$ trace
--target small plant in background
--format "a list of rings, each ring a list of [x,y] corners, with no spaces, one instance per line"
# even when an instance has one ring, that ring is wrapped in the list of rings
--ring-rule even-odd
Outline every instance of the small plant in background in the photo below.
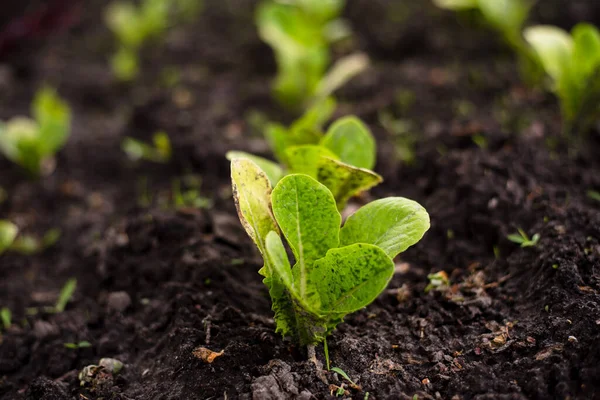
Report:
[[[113,33],[119,42],[117,51],[111,56],[111,67],[114,74],[120,81],[130,81],[136,78],[139,72],[139,53],[141,49],[147,42],[161,38],[174,21],[186,21],[198,14],[201,10],[203,5],[202,0],[142,0],[138,5],[128,1],[118,1],[110,4],[107,8],[105,14],[106,24]]]
[[[448,275],[445,271],[440,271],[435,273],[427,275],[429,282],[424,291],[428,293],[433,290],[440,291],[444,291],[450,287],[450,281]]]
[[[130,137],[126,137],[121,143],[121,147],[131,160],[136,161],[143,160],[160,163],[166,163],[170,161],[172,153],[172,146],[168,135],[164,132],[156,132],[153,136],[151,145]]]
[[[306,174],[293,174],[282,178],[273,190],[267,176],[255,162],[244,158],[235,158],[231,163],[234,198],[242,224],[255,243],[264,259],[264,267],[259,271],[269,289],[278,332],[305,345],[312,345],[324,341],[326,337],[346,315],[367,306],[384,290],[394,273],[394,257],[419,241],[429,227],[429,217],[425,209],[415,202],[404,198],[394,197],[374,201],[361,208],[346,220],[344,225],[340,230],[341,218],[334,196],[328,188]],[[280,233],[281,231],[294,255],[295,265],[291,267]]]
[[[350,116],[339,119],[330,126],[326,133],[322,133],[322,125],[333,113],[334,104],[331,100],[326,102],[320,107],[313,107],[288,128],[278,124],[270,124],[266,130],[266,137],[276,157],[283,166],[266,159],[242,152],[231,152],[227,155],[230,160],[236,158],[248,158],[260,166],[274,186],[284,176],[289,173],[299,173],[306,174],[324,184],[333,194],[339,209],[343,209],[350,198],[380,183],[382,179],[379,175],[371,171],[375,164],[376,156],[376,143],[368,127],[356,117]]]
[[[10,249],[14,242],[18,234],[19,229],[16,225],[9,221],[4,220],[0,220],[0,255],[3,254],[6,250]]]
[[[348,56],[340,60],[328,71],[330,63],[330,44],[349,35],[349,30],[340,17],[345,4],[345,0],[263,0],[257,8],[256,21],[261,39],[271,46],[275,54],[278,70],[274,85],[274,93],[277,100],[285,106],[298,110],[308,106],[316,99],[321,99],[328,96],[354,76],[363,71],[369,63],[366,56],[359,54]]]
[[[506,237],[513,242],[519,244],[522,248],[536,246],[540,239],[540,235],[537,233],[530,238],[525,231],[518,227],[518,233],[511,234]]]
[[[594,122],[598,119],[600,108],[600,33],[595,26],[585,23],[580,23],[575,26],[570,34],[562,29],[554,26],[543,25],[529,27],[524,31],[525,38],[538,55],[542,65],[551,81],[551,88],[560,100],[561,109],[563,120],[563,131],[565,135],[581,135],[587,133]]]
[[[501,34],[504,40],[518,55],[522,74],[524,79],[530,83],[537,83],[541,74],[539,62],[525,41],[522,34],[523,26],[527,19],[530,11],[534,3],[532,0],[433,0],[438,7],[460,12],[463,11],[474,10],[479,12],[488,25]]]
[[[54,156],[65,144],[70,134],[71,112],[69,107],[57,94],[52,88],[44,87],[37,92],[32,103],[31,111],[33,118],[25,117],[17,117],[5,122],[0,122],[0,152],[8,159],[24,168],[33,176],[38,177],[53,171],[55,163]]]
[[[5,331],[9,329],[12,323],[12,314],[10,310],[6,307],[2,307],[0,310],[0,321],[2,324],[2,326]]]

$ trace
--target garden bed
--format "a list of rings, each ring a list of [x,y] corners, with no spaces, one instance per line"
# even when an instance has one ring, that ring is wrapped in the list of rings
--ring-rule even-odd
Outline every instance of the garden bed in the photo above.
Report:
[[[0,205],[0,216],[16,222],[26,233],[41,235],[50,228],[60,228],[63,234],[55,247],[33,257],[8,253],[0,256],[0,305],[12,310],[14,325],[0,336],[0,397],[8,399],[183,399],[236,398],[249,399],[330,398],[333,389],[319,379],[305,352],[275,335],[269,298],[258,271],[262,262],[238,221],[231,194],[226,150],[237,149],[268,155],[266,144],[247,122],[249,110],[262,111],[274,119],[291,120],[273,102],[268,84],[276,69],[269,48],[259,41],[252,20],[253,1],[210,1],[196,24],[172,30],[163,45],[147,50],[141,78],[129,88],[114,81],[105,62],[114,42],[99,18],[104,1],[87,2],[75,26],[68,31],[23,43],[0,64],[0,119],[28,113],[31,96],[43,82],[55,86],[74,110],[73,132],[53,175],[37,182],[27,180],[18,168],[0,159],[0,185],[9,195]],[[401,255],[390,288],[367,308],[347,317],[328,341],[332,364],[344,370],[361,388],[348,388],[347,397],[358,399],[458,399],[600,399],[600,202],[587,194],[600,188],[600,140],[596,131],[588,139],[585,152],[578,156],[552,145],[560,133],[557,101],[550,95],[523,87],[512,57],[488,32],[459,24],[454,16],[418,2],[350,0],[346,12],[356,31],[353,45],[372,56],[372,68],[338,92],[338,115],[355,114],[368,123],[379,143],[377,168],[386,181],[372,192],[372,197],[403,196],[419,201],[430,213],[432,226],[422,241]],[[148,140],[157,129],[169,133],[175,154],[170,164],[132,163],[119,148],[125,135]],[[535,20],[570,27],[574,22],[599,15],[596,1],[561,2],[537,6]],[[174,178],[185,182],[201,180],[200,193],[212,201],[211,208],[172,207],[171,194]],[[104,357],[116,358],[126,364],[121,373],[81,387],[78,371]],[[77,289],[65,312],[50,315],[41,309],[54,303],[67,279],[77,278]],[[506,239],[519,228],[541,237],[537,246],[522,248]],[[425,293],[429,273],[446,270],[452,286]],[[412,140],[416,140],[413,164],[402,163],[397,154],[399,143]],[[409,127],[394,134],[380,123],[382,110]],[[223,354],[208,364],[192,354],[199,345]],[[92,347],[69,349],[63,344],[88,341]],[[329,383],[340,386],[344,379],[330,372]]]

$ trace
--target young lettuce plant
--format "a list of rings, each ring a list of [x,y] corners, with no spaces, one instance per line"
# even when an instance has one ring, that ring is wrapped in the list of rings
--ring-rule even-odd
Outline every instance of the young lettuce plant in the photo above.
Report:
[[[536,56],[531,50],[523,38],[522,32],[523,26],[535,1],[529,0],[433,0],[438,7],[460,12],[461,11],[474,10],[478,11],[487,23],[491,27],[502,35],[504,40],[518,54],[522,76],[531,83],[537,83],[543,73]]]
[[[375,141],[368,127],[355,116],[344,117],[334,122],[324,135],[320,129],[323,121],[331,115],[331,109],[321,109],[312,109],[288,129],[280,125],[274,124],[267,129],[267,137],[277,158],[284,166],[263,158],[242,152],[230,152],[226,155],[230,160],[237,158],[248,158],[260,166],[269,178],[272,185],[277,184],[282,177],[290,173],[302,173],[314,178],[326,186],[332,193],[340,210],[344,208],[350,198],[382,182],[382,177],[370,170],[375,166],[376,152]]]
[[[551,78],[552,89],[559,98],[563,120],[563,131],[565,135],[581,135],[586,133],[599,116],[600,106],[600,32],[595,26],[585,23],[580,23],[575,26],[570,34],[562,29],[554,26],[543,25],[530,27],[525,30],[524,35],[526,40],[537,53],[547,74]]]
[[[330,62],[330,46],[332,42],[349,35],[349,29],[339,17],[343,10],[345,0],[263,0],[258,7],[255,20],[262,40],[272,47],[275,54],[278,70],[273,89],[276,98],[283,106],[299,110],[310,105],[315,100],[327,97],[353,77],[363,71],[368,65],[368,58],[361,54],[354,54],[341,59],[327,72]]]
[[[54,163],[54,156],[65,144],[70,133],[71,113],[69,106],[61,100],[53,89],[43,88],[37,92],[32,104],[32,111],[33,118],[23,117],[16,117],[6,122],[0,122],[0,151],[5,157],[24,168],[33,176],[39,176],[52,171]]]
[[[202,9],[202,0],[142,0],[138,5],[129,1],[116,1],[108,6],[105,13],[106,24],[116,37],[119,43],[117,51],[113,54],[110,61],[113,73],[120,81],[130,81],[136,78],[139,72],[139,53],[142,47],[149,41],[159,39],[168,29],[173,19],[183,21],[192,17]]]
[[[394,257],[419,241],[429,227],[429,217],[425,209],[414,201],[398,197],[392,197],[374,201],[364,206],[347,219],[343,227],[334,196],[328,188],[306,174],[292,174],[282,178],[273,190],[267,176],[255,162],[244,158],[234,158],[231,163],[231,169],[234,198],[241,223],[258,248],[264,260],[264,267],[259,271],[269,289],[278,332],[304,345],[313,345],[323,341],[345,316],[368,305],[384,290],[394,273]],[[292,268],[281,236],[282,232],[293,253],[295,262]]]

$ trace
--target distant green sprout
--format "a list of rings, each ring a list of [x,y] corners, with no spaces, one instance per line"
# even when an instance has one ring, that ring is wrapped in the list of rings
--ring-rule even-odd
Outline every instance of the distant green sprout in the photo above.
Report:
[[[277,100],[286,107],[297,109],[302,109],[318,98],[325,98],[367,67],[368,59],[363,55],[354,55],[341,59],[327,72],[331,57],[329,48],[332,42],[349,35],[349,30],[343,21],[339,18],[344,8],[345,0],[263,0],[258,7],[255,17],[261,39],[273,48],[278,66],[278,73],[274,83],[274,93]]]
[[[0,152],[7,158],[27,170],[31,176],[38,177],[53,170],[54,156],[65,144],[70,134],[71,114],[69,106],[59,98],[56,92],[46,86],[37,92],[32,103],[31,111],[33,118],[25,117],[15,117],[8,121],[0,123]]]
[[[4,330],[8,330],[10,327],[12,323],[12,314],[9,308],[3,306],[0,310],[0,320],[4,329]]]
[[[191,208],[210,209],[213,205],[212,199],[202,196],[200,190],[200,185],[182,190],[181,186],[181,182],[179,179],[175,179],[172,183],[172,188],[173,206],[178,209],[189,207]]]
[[[376,162],[376,143],[369,129],[364,123],[354,116],[344,117],[334,122],[329,128],[326,133],[322,133],[322,125],[333,111],[333,104],[328,102],[324,107],[312,108],[301,118],[287,128],[279,124],[269,124],[266,135],[277,159],[284,165],[282,166],[267,159],[241,152],[231,152],[227,154],[228,159],[247,158],[259,165],[269,178],[273,186],[288,173],[303,173],[317,180],[326,186],[333,194],[339,209],[343,209],[350,198],[380,183],[383,179],[379,175],[371,171]]]
[[[586,134],[599,116],[600,108],[600,33],[595,26],[585,23],[580,23],[575,26],[570,34],[562,29],[554,26],[542,25],[529,27],[524,32],[525,38],[538,55],[542,65],[550,79],[552,84],[551,88],[559,98],[563,120],[563,131],[565,135],[581,135]]]
[[[172,154],[172,146],[168,135],[164,132],[156,132],[153,136],[151,145],[130,137],[126,137],[121,144],[121,148],[128,156],[132,161],[144,160],[159,163],[166,163],[170,161]]]
[[[436,5],[441,8],[457,11],[477,10],[491,27],[502,35],[505,41],[518,55],[522,70],[523,77],[531,83],[535,83],[539,80],[540,70],[539,62],[523,38],[522,31],[525,22],[534,3],[532,0],[433,0]]]
[[[429,282],[424,291],[428,293],[432,290],[442,290],[447,289],[450,285],[450,281],[448,276],[445,271],[439,271],[439,272],[427,275]]]
[[[291,337],[301,344],[311,346],[323,341],[330,332],[343,320],[344,316],[367,306],[384,290],[394,273],[394,257],[419,241],[430,226],[429,217],[425,209],[414,201],[398,197],[392,197],[374,201],[362,207],[346,220],[344,225],[340,230],[341,218],[334,196],[327,187],[306,174],[294,174],[283,177],[273,189],[267,176],[256,163],[246,158],[234,158],[231,167],[234,198],[241,223],[258,248],[264,260],[264,266],[259,272],[263,277],[271,296],[277,331],[286,337]],[[291,266],[281,236],[282,232],[294,255],[295,265]]]
[[[64,343],[64,347],[68,349],[75,349],[88,348],[92,346],[92,344],[88,341],[79,341],[81,342],[73,343]]]
[[[142,0],[138,5],[130,1],[115,1],[108,6],[105,13],[106,24],[116,37],[119,43],[117,51],[111,57],[111,67],[115,76],[122,81],[131,81],[139,75],[139,52],[146,43],[161,38],[174,21],[185,21],[200,12],[203,4],[201,0]]]
[[[59,313],[65,310],[67,305],[71,298],[74,293],[77,286],[77,280],[74,278],[70,278],[65,284],[62,288],[60,292],[59,297],[54,307],[54,312]]]
[[[587,192],[587,196],[591,199],[600,202],[600,192],[598,191],[592,190],[588,190]]]
[[[511,234],[506,237],[513,242],[519,244],[522,248],[536,246],[540,239],[540,235],[537,233],[530,238],[525,231],[518,227],[518,233]]]
[[[13,223],[9,221],[5,220],[0,220],[0,255],[6,251],[11,248],[18,234],[19,230],[17,226]]]

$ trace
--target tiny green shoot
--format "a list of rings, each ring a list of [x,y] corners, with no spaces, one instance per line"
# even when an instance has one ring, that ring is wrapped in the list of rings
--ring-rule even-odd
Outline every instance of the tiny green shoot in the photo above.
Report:
[[[81,342],[73,343],[64,343],[64,347],[68,349],[75,349],[88,348],[92,346],[92,345],[90,342],[86,341],[79,341]]]
[[[172,183],[172,191],[173,205],[176,209],[187,208],[195,208],[210,209],[214,202],[209,198],[202,196],[198,185],[198,187],[187,188],[182,190],[181,180],[175,179]]]
[[[17,226],[13,223],[9,221],[5,220],[0,220],[0,255],[4,253],[6,250],[10,249],[14,242],[18,234],[19,230]]]
[[[341,376],[345,379],[350,383],[355,386],[357,386],[357,384],[353,381],[350,378],[346,372],[341,369],[337,367],[333,367],[332,366],[331,371],[335,372]]]
[[[282,165],[266,159],[243,152],[229,152],[226,157],[231,160],[237,158],[246,158],[257,164],[268,176],[273,186],[284,176],[291,173],[306,174],[324,184],[333,194],[339,209],[343,209],[350,198],[379,184],[382,180],[381,176],[371,171],[375,164],[376,156],[376,145],[375,140],[368,127],[359,119],[353,116],[344,117],[337,120],[323,134],[322,125],[333,111],[335,105],[331,100],[324,103],[322,108],[312,108],[288,128],[273,123],[267,129],[266,136],[276,157]]]
[[[35,236],[29,235],[21,235],[16,238],[10,247],[10,250],[25,255],[32,255],[40,253],[53,246],[57,243],[61,235],[61,230],[57,228],[53,228],[48,230],[41,239]]]
[[[349,29],[340,17],[344,7],[345,0],[297,0],[289,1],[263,0],[258,6],[255,19],[261,39],[273,48],[275,55],[278,71],[273,88],[276,98],[282,105],[299,110],[308,106],[314,101],[327,97],[353,77],[363,71],[368,65],[368,58],[361,54],[348,56],[340,60],[328,71],[331,57],[329,48],[332,43],[349,35]]]
[[[75,291],[77,284],[77,280],[74,278],[72,278],[67,281],[63,287],[60,292],[59,297],[54,307],[54,311],[57,313],[63,312],[65,309],[72,296]]]
[[[0,152],[8,159],[24,168],[31,176],[36,177],[52,172],[55,163],[54,156],[65,144],[70,134],[71,112],[69,107],[57,94],[52,88],[44,87],[37,92],[31,106],[31,113],[33,118],[17,116],[5,122],[0,122]]]
[[[439,272],[427,275],[429,282],[424,291],[428,293],[432,290],[443,290],[450,286],[450,281],[448,276],[445,271],[439,271]]]
[[[600,192],[594,190],[590,190],[586,192],[588,197],[589,198],[596,201],[600,202]]]
[[[3,306],[0,310],[0,320],[4,329],[4,330],[8,330],[10,328],[12,321],[12,314],[9,308]]]
[[[600,115],[600,32],[593,24],[579,23],[572,30],[570,34],[561,28],[548,25],[529,26],[524,32],[525,39],[535,51],[551,82],[551,88],[555,93],[560,102],[563,121],[563,133],[568,136],[576,135],[576,137],[586,134]]]
[[[305,173],[284,176],[273,189],[265,172],[254,162],[246,158],[233,158],[231,168],[234,198],[241,223],[258,248],[264,259],[264,267],[259,271],[269,289],[276,323],[276,331],[305,345],[320,343],[343,320],[344,316],[367,306],[384,290],[394,273],[394,257],[419,241],[429,228],[429,216],[423,207],[409,199],[394,197],[377,200],[365,205],[348,218],[341,229],[341,218],[334,195],[327,187]],[[281,232],[294,255],[295,263],[292,268],[282,239]]]
[[[152,144],[148,144],[136,139],[127,136],[121,143],[121,148],[128,156],[132,161],[144,160],[159,163],[167,163],[171,159],[172,153],[172,146],[168,135],[164,132],[156,132],[152,138]]]
[[[518,227],[518,232],[507,236],[508,239],[513,242],[519,244],[522,248],[536,246],[540,239],[540,235],[537,233],[530,238],[525,231]]]

